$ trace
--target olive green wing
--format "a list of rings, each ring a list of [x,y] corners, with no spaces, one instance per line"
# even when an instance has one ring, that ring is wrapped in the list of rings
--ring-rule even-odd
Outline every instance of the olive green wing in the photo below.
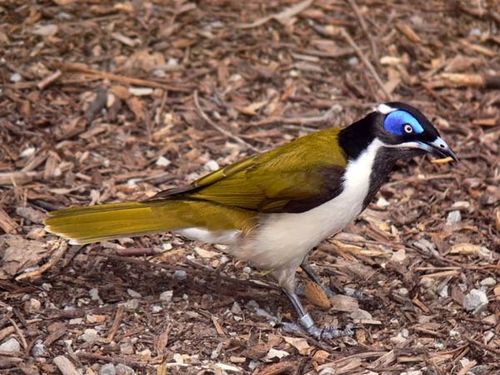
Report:
[[[339,147],[337,137],[338,129],[329,129],[305,136],[285,145],[259,155],[248,158],[204,176],[185,188],[176,189],[159,193],[154,199],[193,199],[213,202],[218,204],[269,213],[278,212],[303,212],[319,205],[333,198],[342,191],[342,178],[346,164],[346,157]]]

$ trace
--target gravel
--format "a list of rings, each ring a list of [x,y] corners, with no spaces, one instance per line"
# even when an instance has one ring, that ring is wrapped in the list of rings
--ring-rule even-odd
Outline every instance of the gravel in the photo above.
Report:
[[[488,304],[488,299],[486,294],[484,291],[477,289],[472,289],[464,298],[463,306],[465,310],[469,311],[473,311],[475,313],[485,308]]]
[[[111,363],[109,363],[104,365],[103,365],[99,371],[99,375],[116,375],[117,372],[116,371],[115,365]]]
[[[18,341],[14,338],[10,338],[4,342],[0,345],[0,352],[11,353],[19,352],[21,349],[21,347]]]

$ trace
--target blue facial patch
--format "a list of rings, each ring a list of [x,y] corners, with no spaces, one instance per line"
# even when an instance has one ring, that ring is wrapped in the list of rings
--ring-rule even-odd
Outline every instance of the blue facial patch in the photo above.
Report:
[[[384,124],[384,128],[389,132],[396,135],[401,135],[405,134],[404,127],[407,123],[413,128],[413,133],[418,134],[422,133],[424,130],[418,120],[409,113],[403,110],[397,110],[388,114],[385,119]]]

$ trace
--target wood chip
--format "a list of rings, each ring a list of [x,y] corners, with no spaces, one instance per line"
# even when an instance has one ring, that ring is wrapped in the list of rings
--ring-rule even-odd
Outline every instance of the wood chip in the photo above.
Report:
[[[355,298],[344,295],[337,294],[331,298],[332,310],[337,311],[351,312],[359,309],[359,305],[357,300]]]
[[[410,27],[408,23],[398,22],[397,24],[396,22],[396,27],[400,32],[404,34],[407,39],[414,43],[422,43],[421,39],[415,31]]]
[[[1,207],[0,210],[0,228],[6,233],[15,233],[18,226],[18,225]]]
[[[77,375],[81,374],[79,372],[73,364],[67,357],[61,355],[56,357],[55,357],[53,361],[56,365],[61,373],[64,375]]]
[[[308,343],[308,341],[304,338],[287,337],[283,337],[285,341],[286,342],[291,345],[302,355],[309,355],[312,350],[312,348]]]

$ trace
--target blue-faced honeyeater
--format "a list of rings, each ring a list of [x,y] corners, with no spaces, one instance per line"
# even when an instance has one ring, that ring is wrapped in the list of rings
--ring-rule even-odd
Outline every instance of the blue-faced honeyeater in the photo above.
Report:
[[[343,129],[331,128],[315,132],[264,153],[252,156],[213,172],[195,181],[188,186],[160,192],[153,198],[145,201],[103,204],[90,207],[71,208],[50,212],[46,222],[48,231],[82,244],[108,239],[169,231],[199,241],[229,245],[227,252],[238,259],[242,259],[271,272],[297,312],[301,326],[312,335],[322,338],[331,337],[343,333],[331,328],[320,329],[302,305],[295,292],[295,273],[300,266],[315,281],[320,280],[306,261],[307,254],[322,241],[340,231],[357,217],[373,198],[397,161],[426,153],[458,159],[430,122],[419,110],[407,104],[391,102],[379,106],[365,117]]]

